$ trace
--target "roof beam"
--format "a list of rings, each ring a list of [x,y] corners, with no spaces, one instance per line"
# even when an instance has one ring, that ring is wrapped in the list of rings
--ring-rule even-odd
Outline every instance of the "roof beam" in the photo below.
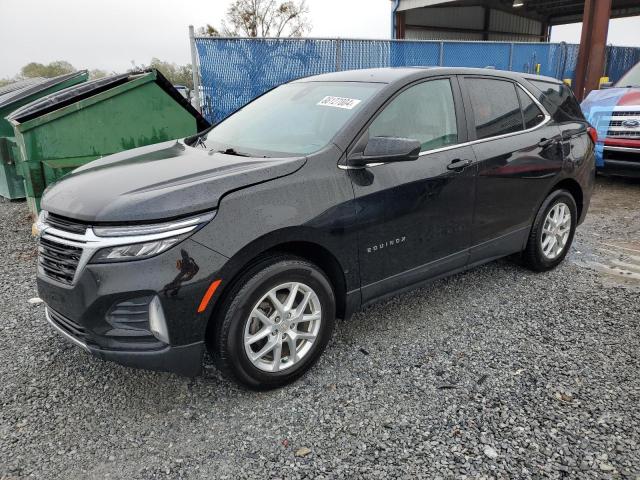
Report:
[[[513,8],[513,0],[460,0],[456,1],[448,0],[400,0],[399,10],[409,10],[419,8],[426,8],[439,7],[450,8],[472,6],[479,6],[499,10],[522,17],[553,25],[581,22],[586,0],[524,0],[524,6],[517,8]],[[640,15],[640,0],[611,0],[611,18],[619,18]]]

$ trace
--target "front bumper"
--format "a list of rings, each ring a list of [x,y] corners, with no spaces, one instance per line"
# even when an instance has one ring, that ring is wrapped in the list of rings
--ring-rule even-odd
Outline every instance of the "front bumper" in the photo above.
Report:
[[[66,339],[97,357],[133,367],[172,372],[189,376],[197,375],[201,371],[205,334],[215,297],[211,301],[207,309],[199,314],[198,307],[209,285],[226,262],[226,258],[192,240],[188,239],[163,253],[149,259],[127,262],[99,264],[87,263],[78,274],[71,285],[50,277],[39,264],[37,279],[39,296],[45,303],[47,320],[54,329]],[[168,336],[165,340],[152,332],[152,301],[160,303],[163,315],[162,320]],[[190,268],[185,272],[185,264]]]
[[[604,165],[598,168],[599,172],[610,175],[623,176],[636,178],[640,178],[640,146],[636,147],[626,147],[605,145],[603,152]]]
[[[110,361],[126,366],[151,370],[172,372],[182,375],[192,377],[200,374],[202,365],[202,358],[204,351],[204,342],[197,342],[191,345],[177,346],[168,345],[160,350],[150,351],[128,351],[106,350],[88,345],[71,333],[51,315],[49,308],[45,306],[45,315],[48,322],[54,330],[68,341],[89,353],[103,360]]]

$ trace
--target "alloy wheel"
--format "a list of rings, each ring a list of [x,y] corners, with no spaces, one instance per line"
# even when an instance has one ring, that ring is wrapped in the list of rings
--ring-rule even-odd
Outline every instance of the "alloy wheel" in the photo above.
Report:
[[[571,210],[565,203],[559,202],[552,207],[545,218],[541,238],[541,247],[543,255],[549,260],[553,260],[557,258],[561,255],[565,248],[571,232]]]
[[[289,369],[301,361],[310,351],[319,334],[322,318],[321,304],[318,296],[311,287],[299,282],[292,282],[280,285],[268,291],[257,303],[245,323],[244,332],[244,346],[247,357],[256,368],[268,372],[278,372]]]

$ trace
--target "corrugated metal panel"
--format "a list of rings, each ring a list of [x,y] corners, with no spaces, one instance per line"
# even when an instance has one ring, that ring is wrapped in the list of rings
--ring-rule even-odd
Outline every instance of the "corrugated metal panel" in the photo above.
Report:
[[[414,25],[434,27],[461,28],[482,30],[484,25],[484,8],[477,6],[470,7],[459,7],[437,8],[421,9],[411,10],[406,12],[406,22],[407,26]]]
[[[10,92],[24,88],[44,82],[46,79],[42,77],[35,77],[33,78],[29,78],[13,82],[6,85],[0,88],[0,96]]]
[[[490,13],[490,31],[540,35],[542,26],[541,22],[506,12],[492,9]]]
[[[584,7],[584,0],[577,0],[573,1],[565,0],[525,0],[523,6],[517,10],[523,14],[529,14],[536,17],[538,13],[536,8],[543,4],[548,21],[552,25],[557,25],[580,22],[581,21]],[[456,1],[452,0],[400,0],[399,4],[398,11],[405,11],[418,8],[438,6],[437,7],[459,5],[463,3],[469,4],[473,3],[481,5],[491,5],[501,4],[503,8],[508,8],[512,4],[512,0],[468,0],[464,1],[460,0]],[[629,0],[613,0],[611,18],[626,17],[630,17],[640,15],[640,6],[637,1]]]
[[[447,7],[417,8],[405,11],[406,30],[405,34],[406,38],[419,39],[475,40],[482,40],[484,27],[484,8],[480,6],[466,6],[464,7]],[[538,40],[533,35],[540,35],[542,26],[541,22],[506,12],[492,9],[490,13],[489,31],[498,32],[490,34],[488,40],[517,41],[533,41]],[[477,30],[478,32],[433,31],[441,29],[452,29]],[[422,33],[420,29],[411,27],[428,27]]]
[[[490,41],[498,41],[519,42],[530,42],[535,39],[527,35],[519,34],[489,34],[488,39]]]
[[[439,5],[437,4],[455,3],[450,0],[400,0],[398,11],[402,11],[407,10],[418,8]]]
[[[478,33],[466,33],[445,31],[417,29],[406,29],[405,34],[405,39],[420,40],[475,40],[473,41],[482,40],[482,34]]]

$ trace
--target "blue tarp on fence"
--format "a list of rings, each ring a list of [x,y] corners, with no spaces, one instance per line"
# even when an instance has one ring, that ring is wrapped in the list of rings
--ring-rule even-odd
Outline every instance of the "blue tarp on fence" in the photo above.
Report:
[[[534,73],[539,65],[539,73],[561,79],[573,78],[577,59],[578,46],[573,44],[490,42],[330,39],[306,39],[302,38],[264,39],[195,37],[202,88],[203,113],[211,123],[219,121],[257,96],[278,85],[300,77],[342,70],[382,67],[419,66],[450,66],[483,67]],[[607,72],[612,81],[617,80],[623,73],[640,59],[640,48],[607,47]]]

